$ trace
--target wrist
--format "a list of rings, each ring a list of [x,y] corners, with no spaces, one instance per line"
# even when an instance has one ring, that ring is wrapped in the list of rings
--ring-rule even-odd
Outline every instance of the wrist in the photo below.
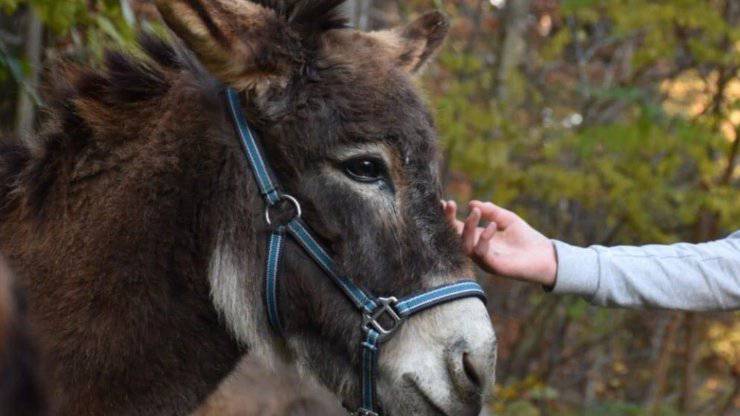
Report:
[[[561,241],[553,240],[557,258],[556,278],[552,290],[556,293],[564,293],[577,294],[589,297],[594,295],[599,286],[599,256],[597,251],[592,248],[583,248],[570,245]]]
[[[558,264],[556,251],[553,243],[548,239],[544,248],[545,258],[542,266],[542,270],[539,275],[538,283],[539,283],[547,287],[553,287],[556,281]]]

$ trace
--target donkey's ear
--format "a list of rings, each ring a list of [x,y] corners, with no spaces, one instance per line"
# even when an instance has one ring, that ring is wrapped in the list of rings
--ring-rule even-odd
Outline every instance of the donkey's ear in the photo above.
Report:
[[[398,65],[412,74],[418,73],[435,53],[442,44],[446,36],[449,29],[449,21],[443,14],[437,11],[428,12],[406,26],[392,30],[396,34],[398,43],[394,42],[396,47],[394,53]]]
[[[284,85],[293,70],[299,67],[303,57],[300,40],[297,34],[292,31],[287,21],[276,14],[274,10],[246,0],[155,0],[157,7],[165,22],[186,44],[197,56],[201,62],[209,71],[223,82],[241,90],[265,87],[276,83]]]

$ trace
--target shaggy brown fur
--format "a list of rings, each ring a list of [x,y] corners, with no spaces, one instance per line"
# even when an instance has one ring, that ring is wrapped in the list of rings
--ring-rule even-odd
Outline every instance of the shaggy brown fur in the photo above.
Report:
[[[104,73],[69,67],[58,81],[51,105],[52,122],[47,126],[33,149],[11,144],[2,151],[2,177],[5,214],[0,225],[1,245],[24,283],[29,299],[29,317],[38,334],[46,365],[43,372],[50,379],[52,412],[66,415],[187,413],[229,372],[243,351],[221,323],[211,301],[207,275],[209,247],[213,243],[211,201],[219,192],[230,192],[218,183],[226,152],[231,152],[231,163],[237,163],[239,152],[220,142],[203,140],[199,133],[208,130],[209,119],[200,115],[202,108],[218,108],[217,97],[202,96],[199,80],[184,65],[173,48],[156,39],[142,41],[153,61],[145,63],[117,53],[107,54]]]
[[[338,402],[328,391],[299,378],[284,367],[271,372],[254,359],[246,359],[241,362],[229,376],[196,412],[190,416],[340,416],[347,415]]]
[[[28,294],[30,322],[37,334],[51,391],[52,412],[63,415],[166,415],[190,413],[234,366],[240,355],[261,342],[277,343],[265,322],[262,304],[218,303],[219,296],[250,288],[237,296],[260,299],[266,225],[261,221],[263,206],[223,106],[222,81],[241,89],[250,120],[261,136],[271,163],[285,189],[303,202],[305,218],[334,255],[343,272],[374,293],[391,293],[402,296],[440,282],[439,277],[464,276],[467,263],[440,209],[434,133],[431,118],[415,90],[411,76],[439,44],[447,27],[442,15],[431,13],[400,32],[368,35],[343,28],[334,11],[340,1],[159,0],[158,4],[169,24],[198,56],[197,60],[186,49],[149,37],[141,40],[146,59],[108,52],[101,70],[67,66],[53,85],[49,109],[50,120],[32,146],[5,142],[0,149],[0,249],[6,253]],[[286,333],[282,349],[353,407],[357,405],[360,327],[357,314],[347,300],[294,243],[288,243],[279,290],[280,308]],[[382,214],[348,183],[335,152],[340,147],[372,143],[389,149],[389,165],[383,181],[371,188],[394,206],[391,216]],[[233,257],[243,284],[229,291],[211,274],[214,252]],[[250,339],[236,323],[241,312],[229,314],[226,306],[250,313],[256,337]]]

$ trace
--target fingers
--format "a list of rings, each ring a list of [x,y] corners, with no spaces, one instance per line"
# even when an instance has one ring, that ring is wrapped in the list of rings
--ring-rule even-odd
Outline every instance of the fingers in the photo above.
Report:
[[[446,217],[450,222],[454,222],[455,219],[456,221],[457,211],[457,206],[456,202],[451,200],[449,201],[444,201],[443,199],[442,203],[444,212]]]
[[[463,222],[457,219],[457,205],[455,201],[444,201],[443,199],[442,204],[444,214],[447,220],[454,228],[458,235],[462,235],[464,226]]]
[[[463,244],[463,248],[466,254],[471,255],[473,252],[477,242],[479,234],[477,230],[481,217],[481,211],[477,208],[473,208],[471,213],[465,221],[462,234]]]
[[[487,255],[491,246],[491,242],[494,236],[498,230],[498,226],[495,222],[491,222],[480,235],[479,239],[477,243],[474,248],[475,255],[480,259],[484,259]]]
[[[499,229],[504,229],[513,223],[521,219],[514,213],[489,202],[473,201],[470,202],[469,206],[472,209],[476,208],[480,210],[482,218],[488,221],[497,223]]]

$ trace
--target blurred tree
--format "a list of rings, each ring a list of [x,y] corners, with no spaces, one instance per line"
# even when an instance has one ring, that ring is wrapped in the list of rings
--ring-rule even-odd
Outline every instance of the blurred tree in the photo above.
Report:
[[[26,88],[21,88],[18,103],[16,117],[16,136],[32,133],[35,116],[35,105],[33,101],[38,84],[41,65],[41,48],[43,29],[42,23],[35,12],[31,9],[27,15],[27,19],[25,35],[26,43],[24,50],[24,54],[28,61],[29,73],[24,84]]]
[[[37,89],[44,64],[61,57],[85,61],[99,57],[105,48],[111,46],[119,47],[130,43],[133,39],[136,20],[132,14],[127,0],[64,0],[0,0],[0,58],[0,90],[9,92],[1,96],[3,102],[16,102],[14,112],[4,111],[1,119],[4,126],[10,125],[9,120],[15,120],[15,133],[20,137],[32,133],[36,117],[36,107],[41,104]]]

